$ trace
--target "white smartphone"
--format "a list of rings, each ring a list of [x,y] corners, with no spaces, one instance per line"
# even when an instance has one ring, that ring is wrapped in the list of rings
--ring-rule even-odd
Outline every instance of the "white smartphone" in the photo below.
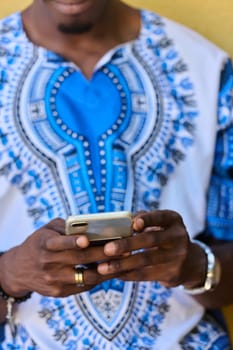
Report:
[[[114,240],[130,236],[132,233],[132,214],[127,211],[118,211],[116,212],[109,212],[69,216],[66,221],[66,234],[71,235],[75,234],[78,235],[82,234],[87,235],[88,239],[94,244],[103,244],[110,240]]]

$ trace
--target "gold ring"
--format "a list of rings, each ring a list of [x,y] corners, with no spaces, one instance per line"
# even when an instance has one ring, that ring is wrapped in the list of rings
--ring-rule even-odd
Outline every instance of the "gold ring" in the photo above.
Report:
[[[84,274],[83,269],[77,268],[75,270],[75,282],[77,287],[83,287],[84,285]]]

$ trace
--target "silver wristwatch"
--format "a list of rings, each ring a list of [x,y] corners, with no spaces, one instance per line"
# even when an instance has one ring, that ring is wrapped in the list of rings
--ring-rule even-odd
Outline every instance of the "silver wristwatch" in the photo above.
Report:
[[[207,269],[205,281],[203,286],[195,288],[187,288],[183,286],[184,285],[178,286],[186,293],[192,295],[196,295],[211,291],[215,289],[219,282],[221,277],[221,268],[220,264],[218,260],[209,246],[208,246],[202,242],[197,240],[192,240],[192,242],[200,246],[204,251],[206,255],[207,261]]]

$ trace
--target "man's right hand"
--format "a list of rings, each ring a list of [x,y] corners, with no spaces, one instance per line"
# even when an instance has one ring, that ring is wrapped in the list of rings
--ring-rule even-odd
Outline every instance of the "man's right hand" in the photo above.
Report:
[[[96,261],[102,261],[110,259],[104,253],[103,247],[90,247],[86,236],[65,236],[65,220],[57,218],[53,220],[30,235],[22,244],[11,249],[2,255],[0,259],[0,283],[3,290],[12,297],[21,297],[32,291],[37,292],[42,295],[57,297],[64,297],[72,294],[76,294],[90,289],[105,280],[116,276],[109,275],[107,276],[101,276],[96,270]],[[87,265],[91,263],[90,267],[84,273],[84,286],[77,286],[75,279],[75,266],[80,265]]]

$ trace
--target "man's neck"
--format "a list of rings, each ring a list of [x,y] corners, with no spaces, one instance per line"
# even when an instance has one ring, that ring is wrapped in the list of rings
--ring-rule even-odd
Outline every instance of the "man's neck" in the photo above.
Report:
[[[62,56],[76,64],[82,70],[84,75],[89,78],[92,76],[93,70],[96,64],[107,51],[121,44],[135,39],[138,35],[140,31],[140,15],[138,11],[118,1],[113,1],[112,6],[108,7],[103,15],[88,32],[80,34],[65,34],[60,31],[55,23],[51,22],[48,13],[42,8],[38,8],[34,3],[22,13],[23,24],[29,39],[36,45],[54,52]]]
[[[106,10],[89,31],[78,34],[67,34],[62,32],[51,18],[45,8],[36,2],[34,3],[22,13],[23,25],[28,37],[35,45],[40,46],[59,53],[69,51],[69,49],[83,50],[102,46],[103,48],[106,44],[108,50],[110,45],[113,47],[122,43],[133,40],[137,37],[140,30],[140,17],[137,11],[118,1],[112,1],[112,6],[107,6]]]

